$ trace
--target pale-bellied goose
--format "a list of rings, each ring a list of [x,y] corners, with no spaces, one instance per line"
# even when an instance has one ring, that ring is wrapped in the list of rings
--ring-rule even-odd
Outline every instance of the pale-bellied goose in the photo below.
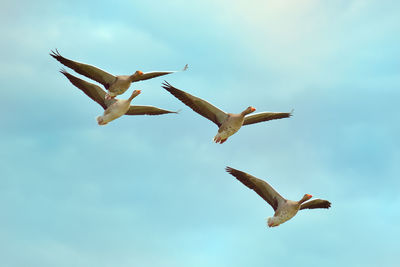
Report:
[[[72,75],[62,69],[60,72],[66,76],[72,84],[81,90],[88,96],[102,106],[105,110],[102,116],[98,116],[96,119],[99,125],[104,125],[111,121],[116,119],[123,115],[158,115],[170,113],[177,113],[177,112],[161,109],[151,106],[131,106],[130,104],[133,98],[140,94],[141,90],[134,90],[132,94],[129,99],[105,99],[106,92],[98,86],[94,84],[90,83]]]
[[[134,74],[130,75],[125,75],[115,76],[94,66],[74,61],[61,56],[57,49],[55,52],[51,51],[50,55],[64,65],[72,69],[78,73],[83,75],[100,83],[108,90],[108,94],[105,95],[108,99],[124,93],[130,86],[132,82],[135,82],[149,79],[173,73],[179,71],[156,71],[143,73],[142,71],[138,70]],[[185,71],[188,67],[187,63],[182,71]]]
[[[164,81],[163,86],[161,86],[197,113],[215,123],[219,128],[218,132],[214,139],[215,143],[224,143],[229,137],[235,133],[244,125],[252,124],[275,119],[287,118],[291,116],[291,113],[273,112],[263,112],[248,116],[247,115],[255,111],[256,109],[250,106],[242,112],[238,114],[227,113],[221,110],[204,100],[171,86],[168,82]]]
[[[325,208],[327,209],[331,207],[331,203],[327,200],[317,199],[307,202],[312,196],[306,193],[301,200],[297,201],[288,200],[284,198],[277,192],[266,182],[248,174],[244,172],[234,169],[230,167],[226,167],[226,171],[235,177],[241,182],[249,188],[252,189],[259,195],[267,202],[271,205],[275,212],[273,217],[268,218],[268,226],[271,227],[277,226],[287,221],[296,215],[299,210],[306,209]]]

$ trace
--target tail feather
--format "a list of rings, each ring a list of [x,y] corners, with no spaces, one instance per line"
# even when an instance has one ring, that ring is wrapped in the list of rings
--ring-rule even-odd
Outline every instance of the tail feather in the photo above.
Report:
[[[107,123],[108,122],[104,122],[103,117],[104,116],[98,116],[97,115],[96,120],[99,126],[100,125],[106,125]]]
[[[274,217],[270,217],[267,219],[267,223],[268,227],[273,227],[278,225],[275,225],[275,222]]]

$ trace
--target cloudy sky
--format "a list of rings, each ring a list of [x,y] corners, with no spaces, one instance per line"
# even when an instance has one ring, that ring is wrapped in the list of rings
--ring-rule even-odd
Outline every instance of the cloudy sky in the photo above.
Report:
[[[400,84],[400,5],[398,1],[347,0],[329,1],[308,0],[170,1],[19,1],[3,0],[0,12],[0,79],[1,83],[0,170],[0,266],[11,267],[161,266],[165,267],[208,266],[398,266],[400,205],[400,140],[399,112]],[[218,129],[160,87],[163,77],[135,84],[123,97],[127,98],[133,88],[143,90],[133,103],[182,111],[177,115],[150,117],[123,117],[103,127],[96,125],[95,117],[102,113],[102,109],[73,86],[58,71],[61,65],[48,55],[56,47],[64,57],[95,65],[114,74],[130,74],[139,69],[143,71],[180,69],[188,62],[189,71],[164,77],[173,85],[205,99],[226,111],[239,112],[251,104],[259,111],[294,111],[293,118],[246,126],[221,146],[211,142]],[[298,200],[306,193],[332,201],[332,209],[303,211],[290,221],[276,228],[267,228],[265,219],[273,214],[273,210],[257,195],[224,171],[226,165],[245,171],[269,182],[286,198]]]

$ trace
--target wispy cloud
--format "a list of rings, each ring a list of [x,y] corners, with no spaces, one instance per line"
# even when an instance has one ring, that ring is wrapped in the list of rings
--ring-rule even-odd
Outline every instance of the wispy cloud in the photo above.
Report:
[[[314,1],[212,1],[190,4],[184,1],[128,2],[116,1],[111,8],[108,3],[56,2],[41,1],[36,4],[5,2],[0,20],[7,26],[0,29],[2,35],[0,73],[3,117],[0,135],[0,205],[2,209],[0,255],[5,266],[89,266],[137,266],[214,266],[273,265],[322,266],[352,265],[375,266],[379,261],[394,267],[397,230],[399,135],[396,110],[400,80],[397,74],[399,58],[397,50],[399,28],[397,2],[351,1],[322,2]],[[191,110],[160,87],[161,79],[134,84],[144,91],[134,104],[148,104],[170,109],[182,109],[181,114],[155,117],[123,117],[105,127],[98,127],[93,118],[103,110],[56,72],[61,65],[47,54],[56,47],[68,58],[98,66],[114,74],[127,74],[137,69],[150,70],[179,68],[189,62],[189,71],[166,77],[175,86],[205,99],[228,112],[237,112],[252,104],[260,111],[295,111],[292,118],[244,127],[225,144],[216,146],[211,141],[217,130],[213,124]],[[224,171],[226,165],[241,169],[268,181],[288,198],[295,199],[306,193],[331,200],[333,209],[320,211],[304,211],[291,221],[275,229],[266,229],[265,220],[274,211],[256,194],[242,185]],[[354,240],[362,240],[355,247]]]

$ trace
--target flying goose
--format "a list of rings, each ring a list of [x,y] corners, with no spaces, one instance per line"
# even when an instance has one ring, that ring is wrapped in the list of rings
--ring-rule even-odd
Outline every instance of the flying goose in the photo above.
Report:
[[[279,225],[289,220],[296,215],[299,210],[306,209],[324,208],[327,209],[331,207],[331,203],[329,201],[320,199],[315,199],[311,201],[305,202],[313,196],[309,194],[305,194],[301,200],[297,201],[288,200],[284,198],[277,192],[266,182],[248,174],[244,172],[234,169],[230,167],[226,167],[226,171],[232,175],[241,182],[249,188],[253,190],[272,206],[275,212],[274,216],[269,218],[268,219],[267,223],[269,227],[274,227]]]
[[[142,71],[138,70],[132,75],[125,75],[115,76],[94,66],[74,61],[61,56],[61,55],[56,48],[56,51],[51,51],[50,55],[58,61],[64,65],[85,76],[102,84],[109,91],[105,96],[109,99],[124,93],[130,86],[132,82],[135,82],[149,79],[173,73],[179,71],[156,71],[143,73]],[[182,71],[185,71],[188,67],[187,63]]]
[[[228,138],[239,130],[242,125],[247,125],[265,121],[290,117],[293,113],[271,112],[263,112],[248,116],[248,115],[256,110],[255,108],[250,106],[240,113],[238,114],[227,113],[223,111],[204,100],[171,86],[168,82],[164,81],[163,86],[161,86],[197,113],[215,123],[219,128],[217,135],[214,137],[214,141],[221,144],[225,142]]]
[[[106,92],[98,86],[83,80],[70,74],[66,71],[62,69],[60,72],[67,77],[70,82],[85,93],[88,96],[102,106],[105,111],[102,116],[98,116],[96,119],[99,125],[106,125],[107,123],[120,117],[123,115],[158,115],[170,113],[177,113],[177,112],[161,109],[151,106],[134,106],[130,105],[132,99],[142,92],[139,90],[134,90],[131,96],[127,99],[105,99]]]

